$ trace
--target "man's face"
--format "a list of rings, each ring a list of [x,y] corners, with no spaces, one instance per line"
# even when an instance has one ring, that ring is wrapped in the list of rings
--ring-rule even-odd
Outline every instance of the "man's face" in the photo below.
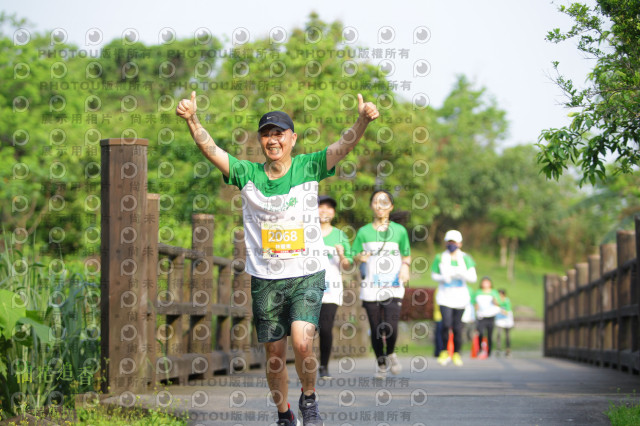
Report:
[[[265,158],[271,161],[280,161],[291,157],[291,151],[297,140],[297,134],[292,132],[290,129],[284,130],[275,126],[267,126],[260,130],[258,136]]]
[[[331,204],[325,203],[321,203],[318,207],[318,211],[321,224],[322,223],[328,222],[330,223],[334,217],[335,215],[335,210]]]

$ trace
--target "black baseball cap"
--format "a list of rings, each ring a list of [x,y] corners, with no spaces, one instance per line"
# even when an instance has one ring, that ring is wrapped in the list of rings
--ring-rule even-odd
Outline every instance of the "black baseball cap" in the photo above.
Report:
[[[317,200],[318,204],[319,205],[323,203],[326,203],[331,204],[334,209],[337,207],[337,202],[331,197],[327,195],[319,195]]]
[[[259,126],[258,131],[264,127],[268,125],[273,125],[283,129],[284,130],[290,129],[294,132],[294,125],[292,120],[288,114],[282,111],[274,111],[266,113],[262,116],[259,122]]]

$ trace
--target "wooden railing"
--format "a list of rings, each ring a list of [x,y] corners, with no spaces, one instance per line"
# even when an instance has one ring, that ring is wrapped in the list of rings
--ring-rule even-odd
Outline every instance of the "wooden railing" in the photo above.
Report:
[[[101,142],[101,333],[102,369],[104,373],[103,392],[132,398],[132,392],[144,390],[159,382],[186,383],[190,379],[208,379],[213,375],[264,366],[265,359],[263,345],[258,344],[251,320],[251,305],[250,276],[244,272],[246,250],[243,230],[235,230],[233,236],[233,260],[213,255],[214,216],[209,214],[192,214],[192,244],[190,249],[172,246],[158,242],[161,194],[147,193],[147,139],[106,139]],[[334,357],[371,355],[367,317],[359,299],[359,275],[357,267],[345,274],[344,304],[338,310],[334,324]],[[431,319],[433,289],[408,289],[403,303],[402,320]],[[287,360],[293,361],[293,352],[289,346]]]
[[[637,373],[640,369],[640,299],[639,258],[637,254],[640,250],[640,216],[635,219],[636,232],[630,231],[617,231],[617,243],[600,245],[600,254],[588,256],[588,262],[577,264],[562,277],[555,275],[546,275],[544,279],[545,291],[545,323],[544,352],[545,356],[563,357]]]
[[[244,271],[245,253],[243,231],[235,231],[233,260],[213,255],[214,216],[209,214],[192,214],[192,247],[188,249],[158,243],[160,194],[147,194],[147,139],[109,139],[101,141],[101,209],[101,333],[102,369],[106,375],[102,391],[112,393],[144,389],[158,382],[186,383],[190,378],[208,378],[217,373],[229,372],[263,364],[265,359],[251,326],[251,307],[250,278]]]

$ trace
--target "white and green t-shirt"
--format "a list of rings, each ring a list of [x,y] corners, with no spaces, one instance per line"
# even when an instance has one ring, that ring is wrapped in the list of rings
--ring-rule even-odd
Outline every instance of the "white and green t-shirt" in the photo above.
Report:
[[[328,262],[321,233],[317,204],[318,182],[335,174],[335,167],[328,171],[326,167],[326,149],[308,154],[301,154],[292,158],[291,166],[285,175],[277,179],[270,180],[264,170],[264,163],[257,163],[246,160],[238,160],[229,153],[229,177],[224,177],[225,183],[237,186],[241,191],[246,246],[247,250],[245,271],[252,276],[267,279],[279,279],[303,276],[327,269]]]
[[[499,294],[497,290],[492,289],[488,291],[481,289],[477,289],[473,294],[471,302],[472,304],[477,305],[476,316],[478,319],[494,317],[500,313],[500,306],[495,304],[499,299]]]
[[[471,283],[477,281],[477,275],[475,267],[475,263],[471,256],[458,249],[452,254],[447,251],[437,254],[432,265],[432,278],[439,283],[438,291],[436,297],[436,301],[440,306],[444,306],[456,309],[463,309],[469,304],[471,299],[469,289],[466,283]]]
[[[360,297],[361,301],[382,301],[391,298],[404,298],[404,283],[399,280],[399,274],[402,264],[402,256],[410,256],[410,247],[408,234],[404,226],[394,222],[389,222],[388,228],[383,231],[376,231],[371,223],[359,228],[351,250],[354,255],[365,251],[371,254],[366,263],[366,275],[361,284]]]
[[[325,252],[328,257],[328,265],[325,274],[325,289],[321,303],[333,303],[341,306],[343,303],[343,282],[340,267],[340,258],[336,249],[336,245],[341,245],[344,249],[344,256],[352,262],[352,256],[349,242],[345,232],[333,226],[331,232],[323,238],[325,247]]]

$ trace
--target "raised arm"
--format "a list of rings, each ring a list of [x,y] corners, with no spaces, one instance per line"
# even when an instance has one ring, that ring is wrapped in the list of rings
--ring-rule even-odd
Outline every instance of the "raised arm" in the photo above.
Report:
[[[219,147],[218,147],[199,121],[196,115],[197,108],[196,103],[196,92],[192,90],[191,99],[182,99],[179,103],[175,113],[186,120],[191,134],[198,147],[209,161],[221,171],[225,177],[229,177],[229,164],[228,153]]]
[[[329,146],[327,150],[327,170],[330,170],[349,153],[351,152],[363,135],[369,123],[379,117],[379,113],[374,103],[370,102],[364,102],[361,94],[358,94],[358,110],[359,116],[356,122],[340,139]]]

